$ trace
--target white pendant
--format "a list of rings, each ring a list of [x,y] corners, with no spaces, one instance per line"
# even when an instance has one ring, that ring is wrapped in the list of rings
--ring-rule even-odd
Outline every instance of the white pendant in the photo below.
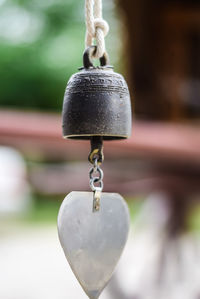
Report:
[[[75,192],[73,191],[66,196],[60,208],[58,219],[58,228],[59,238],[66,257],[76,277],[84,290],[90,299],[97,299],[104,288],[110,279],[123,250],[127,239],[129,228],[129,213],[127,205],[123,198],[118,193],[101,193],[100,206],[99,211],[93,211],[93,192]]]

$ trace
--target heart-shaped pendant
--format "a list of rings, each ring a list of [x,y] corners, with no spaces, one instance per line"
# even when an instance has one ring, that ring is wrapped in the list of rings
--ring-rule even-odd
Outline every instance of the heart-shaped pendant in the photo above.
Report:
[[[61,206],[58,217],[58,228],[59,238],[66,257],[77,279],[90,299],[97,299],[111,277],[115,267],[119,259],[125,245],[127,239],[129,228],[129,212],[125,201],[118,193],[101,193],[101,202],[99,211],[93,212],[93,192],[70,192],[65,198]]]

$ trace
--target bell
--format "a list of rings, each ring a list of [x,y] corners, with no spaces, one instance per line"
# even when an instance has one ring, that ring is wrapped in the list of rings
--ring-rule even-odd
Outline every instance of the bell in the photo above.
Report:
[[[90,139],[95,136],[99,136],[105,140],[125,139],[131,135],[131,107],[129,90],[123,76],[114,72],[112,66],[109,65],[107,53],[100,58],[100,66],[96,67],[92,64],[91,58],[97,46],[91,46],[84,52],[83,59],[83,67],[79,69],[80,71],[71,77],[67,85],[64,97],[63,108],[63,134],[64,138],[79,139]]]

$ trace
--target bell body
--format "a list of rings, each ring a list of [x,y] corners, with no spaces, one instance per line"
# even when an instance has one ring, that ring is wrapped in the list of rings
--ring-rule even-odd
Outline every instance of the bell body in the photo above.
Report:
[[[112,68],[108,66],[98,67],[83,68],[71,77],[67,85],[64,97],[63,110],[63,134],[64,138],[85,139],[91,139],[92,136],[100,136],[106,140],[121,139],[128,138],[131,134],[131,108],[129,91],[126,83],[122,75],[114,72]]]

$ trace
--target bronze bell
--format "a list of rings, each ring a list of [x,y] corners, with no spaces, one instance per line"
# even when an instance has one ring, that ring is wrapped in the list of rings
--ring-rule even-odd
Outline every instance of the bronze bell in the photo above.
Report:
[[[83,139],[90,139],[94,136],[101,136],[102,139],[107,140],[123,139],[128,138],[131,134],[132,123],[131,120],[131,107],[129,91],[126,83],[122,75],[114,72],[112,67],[108,63],[108,58],[106,53],[100,59],[100,66],[95,68],[90,59],[96,48],[94,45],[85,50],[83,57],[83,63],[84,67],[80,68],[78,73],[75,73],[70,79],[67,85],[64,97],[63,110],[63,134],[64,138]]]

